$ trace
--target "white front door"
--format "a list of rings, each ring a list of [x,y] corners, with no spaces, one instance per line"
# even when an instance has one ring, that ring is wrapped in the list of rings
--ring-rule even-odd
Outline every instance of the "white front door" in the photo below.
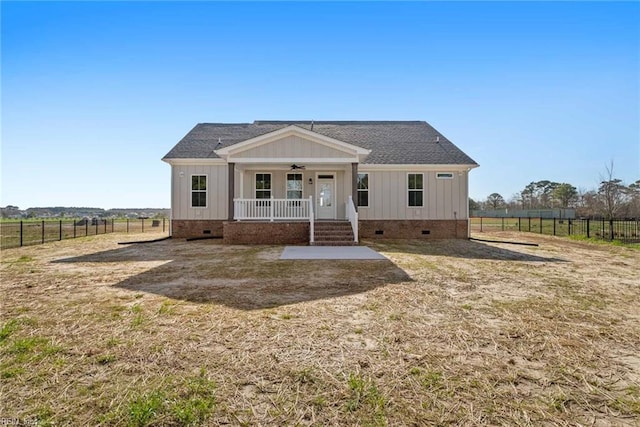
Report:
[[[316,205],[317,219],[336,219],[336,213],[335,188],[334,174],[320,174],[317,176],[316,197],[317,202]]]

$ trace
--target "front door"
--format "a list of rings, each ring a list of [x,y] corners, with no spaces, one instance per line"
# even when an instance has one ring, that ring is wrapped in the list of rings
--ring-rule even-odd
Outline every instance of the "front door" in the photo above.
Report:
[[[316,210],[318,219],[335,219],[336,215],[335,188],[334,175],[324,174],[320,174],[316,180],[317,184],[316,193],[317,197]]]

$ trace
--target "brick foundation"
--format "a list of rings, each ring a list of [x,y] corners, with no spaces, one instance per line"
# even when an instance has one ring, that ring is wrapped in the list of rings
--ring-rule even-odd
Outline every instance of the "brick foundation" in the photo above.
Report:
[[[241,222],[235,221],[233,222],[224,222],[223,227],[223,244],[286,244],[309,245],[309,222]]]
[[[223,237],[223,220],[174,220],[171,221],[172,227],[172,231],[171,233],[173,238],[184,238],[205,237],[210,236],[219,237]]]
[[[468,220],[359,220],[359,237],[365,239],[448,239],[455,238],[466,239],[468,236]],[[382,231],[382,234],[376,234],[376,231]],[[429,233],[423,235],[423,231]]]
[[[309,222],[254,222],[248,221],[236,222],[230,222],[222,220],[172,220],[172,237],[179,238],[205,237],[209,236],[222,237],[225,244],[290,244],[305,245],[309,243]],[[366,239],[423,239],[468,238],[468,220],[359,220],[359,238]],[[423,230],[430,233],[423,235]],[[382,234],[375,233],[382,230]]]

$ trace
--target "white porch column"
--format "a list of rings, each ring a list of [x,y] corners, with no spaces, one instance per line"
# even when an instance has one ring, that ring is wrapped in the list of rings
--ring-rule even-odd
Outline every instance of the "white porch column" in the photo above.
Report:
[[[358,205],[357,203],[358,197],[357,189],[358,189],[357,185],[358,173],[358,163],[353,163],[351,164],[352,168],[352,197],[354,201],[354,206],[357,213],[358,209]]]
[[[234,216],[234,206],[235,184],[235,163],[228,163],[228,220],[233,222]]]

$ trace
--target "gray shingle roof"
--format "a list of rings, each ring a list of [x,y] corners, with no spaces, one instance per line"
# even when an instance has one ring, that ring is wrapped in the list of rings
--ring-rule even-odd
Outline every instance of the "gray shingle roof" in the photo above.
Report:
[[[314,121],[312,131],[350,144],[371,150],[371,154],[365,159],[364,164],[453,164],[476,165],[475,161],[468,156],[425,121]],[[195,158],[218,158],[214,151],[291,125],[311,130],[311,121],[256,121],[252,123],[227,124],[221,123],[199,123],[163,158],[166,159]]]

